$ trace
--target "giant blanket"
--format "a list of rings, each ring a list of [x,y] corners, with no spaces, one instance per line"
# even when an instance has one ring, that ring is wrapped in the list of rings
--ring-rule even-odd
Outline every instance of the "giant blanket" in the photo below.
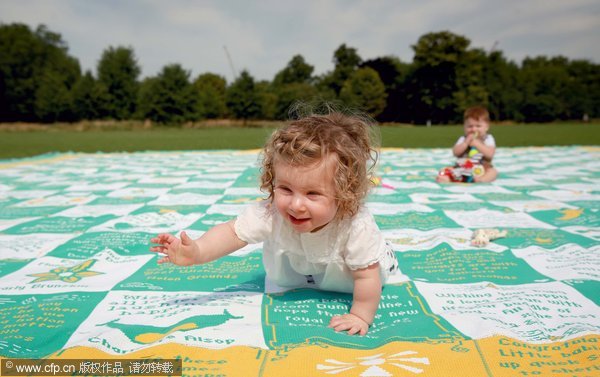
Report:
[[[600,219],[600,147],[547,147],[543,148],[499,148],[494,162],[501,175],[493,184],[437,184],[434,179],[438,169],[453,162],[448,149],[387,149],[382,152],[378,169],[381,184],[372,191],[366,203],[398,258],[401,271],[384,287],[376,319],[367,336],[349,336],[326,327],[331,317],[349,311],[352,295],[306,289],[283,290],[266,279],[259,244],[249,246],[215,262],[190,268],[156,264],[157,256],[148,251],[150,237],[158,233],[186,230],[195,238],[214,225],[234,218],[247,204],[266,197],[257,189],[258,151],[199,151],[87,154],[54,154],[25,159],[0,161],[0,358],[69,359],[180,359],[185,376],[600,376]],[[506,236],[479,248],[471,244],[472,231],[481,228],[507,230]]]

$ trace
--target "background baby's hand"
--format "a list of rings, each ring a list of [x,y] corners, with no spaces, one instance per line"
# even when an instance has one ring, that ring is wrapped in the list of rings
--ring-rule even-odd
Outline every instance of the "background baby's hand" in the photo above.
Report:
[[[328,327],[333,328],[336,332],[343,331],[348,331],[348,335],[352,335],[357,334],[364,335],[368,332],[369,324],[357,316],[350,313],[339,316],[333,316]]]
[[[476,137],[474,133],[468,133],[465,138],[465,142],[467,145],[471,145],[471,144],[475,138]]]

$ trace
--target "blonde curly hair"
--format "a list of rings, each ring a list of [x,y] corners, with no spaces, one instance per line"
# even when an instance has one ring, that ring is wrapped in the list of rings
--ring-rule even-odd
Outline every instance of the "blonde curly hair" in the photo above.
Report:
[[[340,218],[351,217],[357,213],[372,184],[372,178],[379,155],[378,147],[379,139],[375,125],[368,117],[360,115],[347,115],[337,111],[332,111],[324,115],[311,114],[291,121],[273,133],[263,148],[260,187],[262,191],[269,194],[268,199],[272,200],[274,196],[274,165],[276,161],[282,161],[293,166],[309,166],[320,163],[331,156],[337,160],[334,178],[338,211],[336,216]]]

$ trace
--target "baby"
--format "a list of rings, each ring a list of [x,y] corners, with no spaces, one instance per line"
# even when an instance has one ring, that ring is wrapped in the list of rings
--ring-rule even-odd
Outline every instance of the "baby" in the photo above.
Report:
[[[336,331],[365,335],[373,322],[380,300],[383,285],[389,276],[399,268],[394,252],[385,241],[372,216],[363,202],[372,184],[370,180],[378,155],[372,140],[372,125],[365,119],[336,112],[325,115],[311,115],[292,121],[272,134],[264,148],[262,159],[261,189],[269,195],[267,200],[249,206],[234,220],[213,227],[198,239],[192,240],[185,232],[181,232],[181,239],[169,234],[160,234],[150,241],[160,245],[151,247],[151,251],[167,254],[157,262],[170,262],[182,266],[207,263],[229,254],[251,243],[263,242],[263,260],[267,277],[281,287],[313,287],[317,289],[353,293],[353,301],[349,313],[331,318],[329,325]]]
[[[464,113],[464,135],[458,139],[453,148],[453,155],[458,158],[457,164],[453,167],[442,169],[439,173],[436,179],[439,183],[456,182],[491,182],[496,179],[498,172],[492,165],[492,159],[495,152],[496,146],[494,137],[488,133],[490,125],[489,112],[484,107],[470,107]]]

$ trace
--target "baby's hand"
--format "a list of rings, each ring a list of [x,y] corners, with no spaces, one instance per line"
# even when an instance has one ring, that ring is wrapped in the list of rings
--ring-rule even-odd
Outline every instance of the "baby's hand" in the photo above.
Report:
[[[465,139],[465,143],[468,145],[470,145],[476,137],[474,133],[470,133],[466,135]]]
[[[336,316],[332,317],[330,323],[328,327],[333,328],[336,332],[348,330],[348,335],[360,334],[361,336],[366,334],[370,325],[360,318],[353,314],[349,313],[340,316]]]
[[[149,251],[165,254],[167,254],[158,260],[158,264],[169,262],[181,266],[187,266],[195,264],[195,259],[199,250],[196,244],[185,232],[181,232],[181,240],[173,235],[164,233],[158,235],[150,240],[152,242],[160,246],[152,246]]]

